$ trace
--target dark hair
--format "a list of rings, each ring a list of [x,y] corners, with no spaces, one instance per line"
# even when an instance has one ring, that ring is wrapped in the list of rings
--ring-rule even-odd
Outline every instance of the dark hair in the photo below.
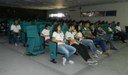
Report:
[[[50,27],[50,24],[46,24],[45,26],[45,30],[49,25]]]
[[[90,26],[91,22],[88,20],[84,22],[84,25],[88,23],[89,23]]]
[[[17,19],[14,20],[14,25],[16,25],[15,21],[16,22],[17,20],[19,25],[19,20]]]
[[[76,26],[72,23],[70,23],[69,26],[69,28],[73,26]]]
[[[76,31],[78,32],[81,31],[79,32],[83,31],[80,29],[80,31],[78,26],[82,26],[79,24],[75,26]]]
[[[57,24],[55,25],[54,25],[52,33],[53,32],[57,32],[58,25],[59,26],[61,25]]]
[[[94,26],[94,24],[92,23],[90,23],[90,26]]]
[[[120,25],[120,22],[117,22],[117,25]]]

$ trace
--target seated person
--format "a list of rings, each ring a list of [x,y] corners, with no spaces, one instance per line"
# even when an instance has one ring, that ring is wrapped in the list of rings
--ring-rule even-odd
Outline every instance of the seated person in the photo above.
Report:
[[[45,42],[49,42],[50,40],[50,25],[46,24],[45,29],[42,30],[44,31],[42,31],[40,36],[45,38]]]
[[[116,50],[118,49],[114,47],[116,46],[113,45],[113,34],[114,32],[112,28],[112,24],[110,22],[108,29],[107,39],[110,44],[110,49],[115,50]]]
[[[15,20],[14,24],[11,25],[11,29],[9,30],[11,30],[11,34],[12,38],[9,40],[13,40],[13,41],[16,47],[18,42],[17,39],[18,41],[20,36],[21,30],[21,26],[19,24],[18,20]]]
[[[93,40],[89,39],[84,39],[83,34],[82,36],[81,26],[79,25],[76,26],[77,33],[75,37],[78,41],[79,41],[84,45],[88,45],[90,48],[94,56],[94,57],[98,58],[98,55],[96,54],[101,54],[103,53],[96,48],[94,43]]]
[[[94,35],[104,40],[110,44],[110,49],[115,50],[117,50],[114,46],[112,42],[112,38],[113,38],[112,36],[110,41],[110,34],[106,34],[106,33],[98,24],[96,29],[95,30],[93,23],[92,25],[91,23],[90,28],[93,34]],[[110,28],[109,27],[109,29],[110,29]],[[109,30],[108,29],[108,31],[109,31]]]
[[[90,24],[90,28],[92,31],[92,27],[94,30],[95,36],[98,37],[103,38],[101,39],[106,40],[105,37],[106,37],[106,33],[101,27],[98,23],[96,26],[96,28],[94,28],[93,27],[93,24]]]
[[[88,64],[97,64],[97,61],[93,61],[90,56],[88,52],[88,51],[87,47],[81,44],[76,40],[75,41],[75,36],[77,32],[76,31],[74,25],[75,24],[70,24],[69,29],[66,33],[65,35],[67,40],[68,40],[70,45],[76,48],[77,51]]]
[[[69,45],[65,44],[66,40],[64,37],[64,35],[62,31],[61,32],[61,28],[60,25],[55,25],[53,30],[52,41],[56,43],[57,43],[58,51],[60,50],[62,50],[60,51],[64,53],[63,62],[62,62],[64,66],[66,63],[67,62],[71,63],[69,64],[74,64],[74,61],[70,60],[70,58],[76,51],[77,50],[73,47]],[[51,59],[51,62],[55,62],[54,58],[52,61]]]
[[[116,33],[113,35],[116,35],[120,37],[122,42],[125,43],[126,43],[125,39],[124,35],[125,37],[125,34],[122,30],[120,26],[120,22],[118,22],[115,28],[116,29]]]
[[[92,34],[90,28],[89,30],[90,24],[89,20],[88,22],[87,20],[84,24],[84,29],[82,31],[83,35],[85,39],[89,39],[93,40],[93,42],[100,45],[102,49],[103,53],[109,56],[109,54],[106,49],[106,44],[101,38],[97,38]]]

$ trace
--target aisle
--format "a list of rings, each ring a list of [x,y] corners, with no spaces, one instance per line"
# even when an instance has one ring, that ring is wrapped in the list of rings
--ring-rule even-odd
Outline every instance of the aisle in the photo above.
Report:
[[[128,71],[128,66],[127,68],[128,60],[128,45],[124,44],[118,45],[120,44],[116,44],[119,48],[120,46],[120,50],[116,51],[113,51],[111,56],[109,57],[102,56],[99,60],[99,65],[95,66],[89,66],[84,62],[80,56],[74,56],[72,59],[76,62],[74,63],[76,64],[72,65],[67,64],[66,66],[62,66],[61,60],[62,62],[61,56],[58,56],[58,62],[57,64],[53,64],[50,62],[49,61],[49,53],[32,57],[29,57],[24,54],[25,52],[25,48],[20,45],[17,47],[16,47],[13,45],[9,45],[6,39],[1,37],[0,38],[0,75],[127,75]]]

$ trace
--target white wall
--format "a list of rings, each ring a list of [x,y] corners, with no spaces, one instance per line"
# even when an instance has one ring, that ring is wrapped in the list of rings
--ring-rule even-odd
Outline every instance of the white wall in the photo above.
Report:
[[[71,19],[80,20],[89,20],[93,22],[100,20],[103,20],[111,22],[114,21],[119,22],[117,21],[121,22],[121,26],[123,27],[123,30],[126,25],[128,26],[128,2],[124,3],[120,3],[106,4],[101,5],[87,6],[82,7],[82,10],[87,11],[100,11],[113,10],[117,10],[117,16],[113,17],[80,17],[80,12],[79,7],[67,9],[57,10],[52,10],[48,12],[48,14],[51,13],[58,12],[62,12],[66,13],[70,15]],[[68,11],[71,9],[75,9],[75,11]]]

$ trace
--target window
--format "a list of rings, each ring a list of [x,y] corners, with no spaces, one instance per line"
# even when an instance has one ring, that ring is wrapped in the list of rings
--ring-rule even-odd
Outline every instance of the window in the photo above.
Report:
[[[89,11],[81,12],[81,16],[84,17],[98,17],[111,16],[116,16],[117,11],[116,10],[113,10],[109,11]]]
[[[65,17],[65,14],[63,13],[53,13],[55,14],[51,13],[53,14],[49,14],[49,17],[53,17],[60,18]]]

